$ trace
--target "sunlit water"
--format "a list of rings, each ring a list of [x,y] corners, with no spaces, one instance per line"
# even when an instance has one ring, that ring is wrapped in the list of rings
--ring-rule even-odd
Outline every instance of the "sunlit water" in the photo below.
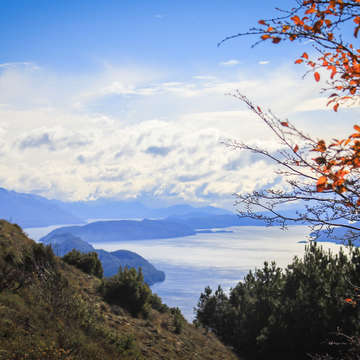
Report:
[[[279,266],[286,266],[295,255],[303,256],[305,244],[298,242],[305,240],[309,231],[307,227],[301,226],[291,226],[287,231],[283,231],[277,227],[241,227],[226,228],[232,233],[210,233],[178,238],[126,242],[92,243],[95,248],[111,251],[121,249],[132,250],[150,261],[159,269],[166,272],[166,281],[153,285],[151,289],[162,298],[163,302],[171,306],[178,306],[189,321],[194,318],[193,309],[196,305],[200,294],[208,284],[213,289],[220,285],[226,290],[236,285],[250,269],[262,266],[263,262],[275,260]],[[24,229],[30,236],[37,240],[55,227],[36,229]],[[328,243],[322,243],[322,246],[338,251],[339,245]]]

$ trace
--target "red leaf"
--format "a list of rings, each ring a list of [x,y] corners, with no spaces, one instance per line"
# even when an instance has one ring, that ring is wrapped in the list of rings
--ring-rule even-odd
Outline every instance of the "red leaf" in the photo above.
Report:
[[[318,82],[320,79],[320,74],[317,72],[315,72],[314,75],[315,80]]]
[[[336,113],[337,112],[339,105],[339,103],[338,103],[334,105],[333,109]]]
[[[281,40],[281,38],[279,37],[273,37],[272,41],[274,44],[278,44]]]
[[[307,53],[305,51],[301,57],[307,59],[309,58]]]
[[[289,126],[287,122],[281,122],[281,125],[285,127],[288,127]]]
[[[298,145],[295,145],[295,146],[293,150],[295,153],[298,152],[299,148]]]

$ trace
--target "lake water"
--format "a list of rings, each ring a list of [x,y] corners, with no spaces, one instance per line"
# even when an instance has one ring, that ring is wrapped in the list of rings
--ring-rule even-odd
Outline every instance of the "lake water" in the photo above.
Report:
[[[133,251],[151,261],[159,270],[163,270],[166,274],[166,281],[152,286],[153,292],[157,293],[167,305],[179,307],[186,318],[191,322],[194,317],[193,309],[196,305],[200,295],[206,286],[216,289],[219,284],[227,291],[236,285],[250,269],[262,266],[263,262],[275,260],[279,266],[286,266],[295,255],[302,256],[305,244],[298,242],[306,240],[309,229],[304,226],[291,226],[286,232],[277,227],[252,227],[242,226],[227,228],[230,233],[203,233],[192,236],[167,239],[136,241],[128,242],[92,243],[95,248],[110,251],[121,249]],[[45,228],[29,228],[24,230],[32,239],[37,240],[58,226],[53,226]],[[338,251],[339,245],[328,243],[322,243],[322,246]]]
[[[115,243],[101,243],[91,244],[96,248],[112,251],[119,249],[124,249],[134,251],[149,260],[159,269],[165,271],[167,280],[152,286],[153,292],[157,293],[167,305],[179,307],[186,318],[190,321],[194,318],[193,309],[196,305],[200,294],[206,286],[216,289],[219,284],[227,291],[236,285],[250,269],[262,266],[263,262],[275,260],[279,266],[286,266],[295,255],[303,256],[305,244],[297,242],[306,240],[309,229],[303,226],[291,226],[286,232],[277,227],[242,227],[226,228],[232,233],[220,233],[200,234],[179,238],[139,241]],[[322,246],[338,251],[339,245],[323,242]]]

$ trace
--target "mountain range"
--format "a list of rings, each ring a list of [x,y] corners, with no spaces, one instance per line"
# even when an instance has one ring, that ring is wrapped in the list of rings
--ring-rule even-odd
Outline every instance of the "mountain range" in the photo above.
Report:
[[[224,215],[233,215],[230,211],[210,206],[196,207],[187,204],[183,204],[160,208],[153,208],[146,206],[139,201],[123,201],[111,199],[102,199],[87,201],[69,202],[65,202],[57,200],[50,200],[44,197],[32,194],[20,193],[2,188],[0,188],[0,218],[4,219],[17,224],[24,228],[37,227],[43,227],[53,225],[84,224],[90,219],[142,219],[146,218],[151,219],[160,219],[168,217],[174,217],[178,218],[185,217],[191,217],[195,218],[202,217]]]
[[[57,224],[79,224],[84,223],[83,219],[74,215],[70,212],[58,206],[55,202],[40,196],[29,194],[20,193],[13,191],[9,191],[3,188],[0,188],[0,218],[11,222],[16,223],[22,227],[36,227],[47,226]]]

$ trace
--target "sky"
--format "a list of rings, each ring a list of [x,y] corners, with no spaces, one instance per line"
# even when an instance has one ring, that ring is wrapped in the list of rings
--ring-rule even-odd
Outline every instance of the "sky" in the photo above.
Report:
[[[222,143],[227,139],[234,139],[276,150],[278,146],[270,131],[238,100],[228,95],[238,90],[263,108],[270,109],[281,118],[287,119],[316,138],[335,137],[349,134],[357,118],[359,108],[343,109],[337,114],[326,108],[326,95],[319,93],[323,84],[314,82],[311,76],[303,78],[306,68],[293,63],[303,51],[312,52],[311,44],[262,44],[252,49],[255,38],[245,37],[228,41],[218,47],[218,43],[227,36],[246,31],[260,19],[276,15],[275,7],[288,8],[294,5],[294,0],[264,1],[228,1],[100,0],[49,1],[45,0],[1,0],[0,31],[0,186],[12,190],[31,193],[62,200],[87,200],[100,198],[137,199],[156,204],[186,203],[232,207],[234,194],[258,190],[280,181],[272,164],[246,153],[232,151]]]

